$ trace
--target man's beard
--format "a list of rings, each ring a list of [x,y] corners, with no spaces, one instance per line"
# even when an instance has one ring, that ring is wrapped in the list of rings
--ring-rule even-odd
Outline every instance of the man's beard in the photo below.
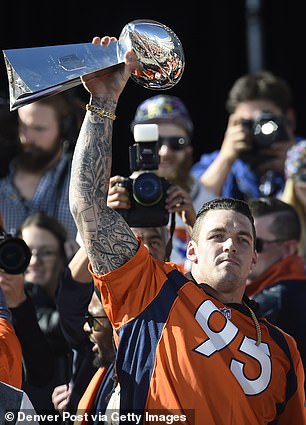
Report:
[[[26,171],[31,172],[35,172],[43,170],[48,167],[48,166],[53,160],[60,151],[62,146],[61,142],[57,142],[53,147],[48,150],[44,150],[38,147],[32,147],[26,150],[22,149],[20,153],[17,158],[17,163],[20,168]]]
[[[112,357],[111,355],[107,356],[103,355],[99,350],[99,352],[95,354],[95,356],[93,360],[93,366],[99,368],[104,367],[108,367],[111,362],[112,362],[115,356],[115,353]]]

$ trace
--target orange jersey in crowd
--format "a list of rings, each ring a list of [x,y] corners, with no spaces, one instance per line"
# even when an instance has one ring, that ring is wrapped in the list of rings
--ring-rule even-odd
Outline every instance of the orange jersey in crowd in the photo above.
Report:
[[[103,381],[107,380],[106,379],[112,379],[112,375],[108,378],[107,377],[108,372],[108,368],[104,367],[100,367],[93,376],[89,384],[79,402],[77,412],[77,417],[75,421],[74,420],[74,425],[86,425],[87,420],[85,414],[93,415],[97,413],[95,404],[97,396],[102,390]],[[111,372],[114,370],[111,368]],[[110,391],[108,389],[108,394]]]
[[[293,338],[265,320],[260,318],[261,340],[260,346],[255,345],[257,334],[254,320],[245,313],[223,304],[209,295],[199,286],[179,272],[176,265],[155,260],[141,242],[138,252],[131,260],[116,270],[103,276],[92,275],[102,294],[104,307],[119,336],[117,359],[117,372],[121,387],[120,408],[122,412],[142,412],[142,423],[150,423],[149,414],[171,414],[186,424],[225,425],[268,425],[277,419],[277,425],[306,425],[304,402],[304,372],[300,356]]]
[[[22,352],[20,344],[13,327],[9,321],[3,318],[0,318],[0,381],[16,387],[20,389],[22,384]]]

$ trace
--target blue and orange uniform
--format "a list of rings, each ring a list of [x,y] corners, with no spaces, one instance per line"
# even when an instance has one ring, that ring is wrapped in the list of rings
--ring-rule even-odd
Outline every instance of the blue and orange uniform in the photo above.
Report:
[[[120,401],[120,412],[142,412],[142,423],[150,423],[149,414],[173,414],[186,424],[225,425],[268,425],[277,420],[278,425],[306,425],[304,402],[304,371],[295,340],[290,336],[264,319],[259,319],[261,342],[257,347],[258,330],[252,317],[247,310],[226,305],[209,295],[191,279],[179,272],[177,265],[155,260],[141,242],[135,256],[119,268],[104,275],[93,275],[96,284],[101,291],[104,307],[119,337],[116,368],[121,388]]]

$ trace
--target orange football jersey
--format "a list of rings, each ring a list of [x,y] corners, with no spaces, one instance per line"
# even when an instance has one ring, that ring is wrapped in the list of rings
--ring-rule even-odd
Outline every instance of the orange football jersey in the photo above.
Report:
[[[181,273],[176,265],[155,260],[141,243],[137,254],[128,262],[114,271],[102,276],[93,275],[96,284],[101,291],[104,307],[119,336],[117,359],[117,372],[121,387],[120,408],[122,412],[141,413],[141,423],[153,423],[152,418],[165,418],[167,414],[176,419],[174,423],[217,425],[268,425],[277,419],[277,425],[306,425],[304,402],[304,372],[300,356],[294,339],[264,319],[260,319],[261,341],[259,347],[255,344],[257,336],[254,320],[247,313],[223,304],[208,294],[199,286]]]

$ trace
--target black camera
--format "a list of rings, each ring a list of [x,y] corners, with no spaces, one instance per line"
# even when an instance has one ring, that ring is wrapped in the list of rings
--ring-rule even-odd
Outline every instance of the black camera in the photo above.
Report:
[[[253,143],[255,149],[266,148],[272,145],[273,143],[281,141],[288,141],[289,137],[286,129],[286,125],[285,118],[281,116],[277,116],[269,112],[263,112],[257,119],[253,120],[243,120],[242,123],[247,126],[250,130]]]
[[[165,207],[166,197],[166,192],[170,184],[165,178],[159,177],[150,170],[157,170],[159,165],[158,142],[158,128],[157,124],[137,124],[134,128],[134,135],[135,143],[129,147],[129,160],[131,172],[139,171],[143,171],[134,178],[130,177],[118,184],[128,189],[131,205],[130,209],[119,209],[117,210],[123,217],[131,227],[156,227],[167,226],[169,219],[169,214]]]
[[[19,274],[24,273],[29,264],[31,257],[31,252],[29,248],[25,242],[21,238],[13,237],[0,230],[0,270],[5,272],[9,274]]]

